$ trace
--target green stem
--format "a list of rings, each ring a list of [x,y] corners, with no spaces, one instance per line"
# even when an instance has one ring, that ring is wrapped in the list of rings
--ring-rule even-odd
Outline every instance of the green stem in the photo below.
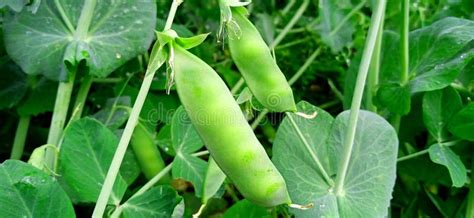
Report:
[[[30,116],[26,116],[24,117],[20,117],[20,119],[17,127],[10,159],[21,159],[24,149],[26,139],[30,122]]]
[[[60,2],[60,0],[55,0],[54,2],[57,9],[63,21],[70,32],[73,33],[75,32],[75,29],[70,20],[66,14]]]
[[[174,163],[170,163],[151,179],[135,193],[128,199],[130,200],[144,193],[150,189],[156,184],[163,178],[168,175],[168,174],[172,169],[172,164]],[[123,206],[119,206],[113,213],[110,217],[119,217],[123,210]],[[205,151],[197,152],[191,155],[197,157],[207,155],[210,153],[206,150]]]
[[[303,143],[306,149],[312,158],[321,173],[326,181],[328,185],[332,187],[334,184],[334,182],[324,168],[321,162],[302,133],[298,126],[294,120],[291,113],[287,112],[287,116],[290,122],[298,135],[300,139]]]
[[[87,97],[91,87],[93,81],[92,76],[88,75],[86,75],[83,79],[81,83],[74,106],[74,109],[73,114],[71,118],[71,121],[73,121],[81,118]]]
[[[425,154],[429,153],[429,148],[435,144],[431,145],[428,148],[414,153],[401,157],[397,159],[397,162],[399,162],[411,159]],[[459,143],[461,141],[457,140],[455,141],[453,141],[441,143],[438,144],[443,144],[441,145],[448,147],[453,146]],[[435,143],[437,144],[439,143]]]
[[[237,83],[232,87],[231,92],[232,94],[236,94],[241,88],[244,84],[245,80],[244,82],[244,79],[240,78],[242,79],[239,79]]]
[[[474,167],[474,159],[470,161],[472,161],[471,174],[471,178],[469,190],[467,207],[466,212],[466,218],[473,218],[474,216],[474,171],[473,173]]]
[[[320,54],[322,50],[320,46],[319,48],[315,50],[305,62],[298,70],[290,79],[289,82],[290,86],[294,84],[303,74]],[[252,129],[256,129],[256,128],[269,112],[267,109],[263,109],[257,117],[252,123],[251,125]]]
[[[309,0],[304,0],[300,7],[298,9],[296,13],[289,22],[270,45],[270,50],[274,50],[274,49],[284,38],[288,33],[294,26],[299,19],[300,19],[304,12],[307,8],[309,4]]]
[[[123,78],[94,78],[93,81],[95,83],[118,83],[123,81]]]
[[[51,144],[59,148],[68,112],[69,106],[77,69],[76,66],[69,74],[68,81],[59,83],[55,104],[47,142],[47,144]],[[45,163],[47,168],[52,170],[55,169],[56,152],[56,148],[47,148],[45,154]]]
[[[298,40],[295,40],[285,44],[277,46],[276,48],[275,46],[275,50],[279,50],[284,49],[300,44],[305,43],[312,40],[312,38],[310,37],[306,37]]]
[[[87,37],[88,32],[93,16],[97,0],[85,0],[78,23],[77,28],[74,35],[76,40],[85,40]]]
[[[367,86],[366,95],[367,109],[372,112],[377,113],[377,108],[374,103],[373,101],[376,89],[378,85],[379,81],[380,66],[381,56],[381,51],[383,36],[384,18],[382,18],[382,20],[380,28],[378,32],[377,39],[375,46],[374,52],[369,69],[369,72],[367,80]]]
[[[345,179],[349,165],[353,148],[359,113],[366,80],[370,63],[376,43],[377,37],[384,13],[386,4],[386,0],[379,0],[377,6],[375,12],[374,10],[372,21],[369,29],[368,36],[359,70],[351,106],[350,115],[348,126],[344,141],[344,149],[336,179],[335,193],[338,197],[344,195],[344,191],[343,191]]]
[[[402,23],[400,30],[400,44],[401,54],[400,58],[401,63],[400,82],[402,86],[405,86],[408,81],[409,73],[409,15],[409,0],[401,0],[403,16]],[[399,132],[401,121],[401,116],[394,114],[392,120],[392,124],[398,133]]]
[[[95,207],[93,212],[92,217],[99,218],[103,217],[114,183],[117,176],[123,159],[135,127],[137,124],[141,110],[144,104],[147,95],[156,72],[155,70],[150,71],[149,67],[145,73],[145,77],[140,89],[129,118],[126,125],[123,133],[118,145],[107,174],[99,196]],[[170,11],[164,29],[165,31],[171,28],[178,6],[184,1],[181,0],[173,0]]]
[[[366,0],[362,1],[352,9],[334,29],[330,32],[329,36],[331,37],[339,31],[349,20],[355,13],[362,9],[362,7],[366,4]]]

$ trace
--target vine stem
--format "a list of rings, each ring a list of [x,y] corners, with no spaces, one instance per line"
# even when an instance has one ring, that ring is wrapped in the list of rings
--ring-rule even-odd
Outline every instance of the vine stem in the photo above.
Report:
[[[92,76],[88,74],[82,79],[81,85],[78,92],[74,106],[74,112],[71,118],[71,122],[75,120],[80,119],[81,116],[83,111],[86,100],[92,84],[93,80]]]
[[[409,73],[409,15],[410,17],[409,10],[409,6],[410,0],[401,0],[401,4],[403,16],[402,23],[400,30],[400,44],[401,54],[400,59],[401,63],[400,82],[402,86],[405,86],[408,81]],[[401,115],[394,115],[391,122],[395,129],[399,132],[401,121]]]
[[[383,16],[377,36],[377,40],[375,46],[374,52],[369,69],[369,71],[367,81],[366,99],[367,105],[367,109],[372,112],[377,113],[377,108],[374,103],[373,101],[376,88],[379,83],[380,66],[381,56],[381,50],[383,38],[384,20],[384,16]]]
[[[304,0],[303,2],[295,14],[289,22],[275,39],[271,44],[272,45],[269,46],[271,51],[272,50],[285,38],[288,33],[294,26],[296,23],[301,17],[307,8],[309,4],[309,0]]]
[[[69,75],[68,81],[64,82],[60,82],[58,87],[52,119],[48,136],[47,143],[56,146],[53,148],[47,148],[45,152],[45,157],[44,161],[47,168],[51,169],[55,169],[56,157],[56,149],[59,145],[64,130],[64,126],[66,122],[69,106],[77,70],[77,67],[74,67],[70,73],[69,71]]]
[[[399,158],[398,157],[397,162],[399,162],[414,158],[425,154],[429,153],[429,148],[410,154]],[[457,141],[453,141],[441,143],[436,143],[436,144],[440,144],[447,147],[453,146],[459,143],[460,142],[458,139]],[[436,145],[434,144],[430,146],[429,147]]]
[[[71,33],[74,33],[75,31],[74,27],[71,22],[69,18],[67,16],[59,0],[55,0],[54,2],[57,9],[62,19],[66,25],[66,26]]]
[[[326,181],[328,185],[332,187],[334,185],[334,181],[330,178],[329,174],[327,173],[319,159],[302,133],[300,129],[294,120],[291,113],[287,112],[287,116],[290,122],[300,138],[311,157],[316,164],[322,175]]]
[[[95,207],[93,212],[92,217],[97,218],[101,218],[105,211],[107,204],[109,198],[113,188],[114,182],[117,176],[126,151],[135,127],[138,123],[139,115],[143,106],[155,74],[156,70],[149,70],[149,67],[145,73],[145,76],[137,97],[126,125],[124,131],[120,140],[116,151],[113,158],[100,193]],[[177,9],[184,0],[173,0],[167,20],[165,26],[164,31],[165,31],[171,28]]]
[[[88,32],[93,16],[97,0],[85,0],[78,23],[74,36],[76,40],[82,40],[86,39]]]
[[[343,149],[344,149],[336,178],[335,193],[338,197],[344,195],[343,189],[344,187],[344,183],[351,157],[357,125],[360,107],[363,95],[366,80],[370,63],[374,50],[379,30],[385,10],[386,0],[380,0],[377,4],[376,9],[373,15],[372,21],[369,29],[367,41],[365,45],[363,56],[359,70],[351,106],[348,128],[344,140]]]
[[[20,117],[20,119],[17,127],[10,159],[21,159],[24,149],[26,139],[30,122],[30,116],[26,116],[24,117]]]

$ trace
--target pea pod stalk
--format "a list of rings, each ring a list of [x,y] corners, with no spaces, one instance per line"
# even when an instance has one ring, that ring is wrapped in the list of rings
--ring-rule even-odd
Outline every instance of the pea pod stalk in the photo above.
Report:
[[[214,70],[203,61],[174,42],[174,61],[175,81],[179,97],[193,124],[215,161],[242,194],[247,199],[257,204],[268,207],[284,204],[291,204],[285,181],[267,155],[264,149],[256,137],[238,105],[226,85]]]

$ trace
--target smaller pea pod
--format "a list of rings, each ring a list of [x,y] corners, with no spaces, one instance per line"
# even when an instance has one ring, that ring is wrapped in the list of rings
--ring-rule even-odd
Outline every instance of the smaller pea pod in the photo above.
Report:
[[[179,97],[194,126],[217,164],[233,183],[245,198],[257,204],[268,207],[291,203],[285,181],[267,155],[264,149],[256,137],[238,105],[224,82],[212,68],[200,59],[189,52],[176,43],[173,43],[175,80]]]
[[[151,179],[161,171],[165,168],[165,163],[162,158],[161,154],[159,150],[155,144],[152,136],[145,126],[139,121],[134,131],[131,140],[131,145],[141,169],[141,170],[147,179]],[[166,183],[170,181],[169,175],[167,175],[163,178],[162,183]]]
[[[243,7],[231,7],[232,16],[229,21],[224,21],[227,27],[229,36],[228,42],[232,58],[242,75],[251,91],[256,98],[263,106],[271,111],[278,112],[296,112],[296,106],[292,90],[285,77],[272,56],[270,50],[254,25],[246,18],[246,9]]]

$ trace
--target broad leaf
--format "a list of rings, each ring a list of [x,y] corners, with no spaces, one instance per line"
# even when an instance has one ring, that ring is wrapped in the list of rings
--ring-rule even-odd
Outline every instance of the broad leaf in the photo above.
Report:
[[[423,120],[428,130],[433,137],[439,142],[443,142],[448,140],[448,136],[447,125],[453,116],[462,108],[462,104],[461,99],[458,93],[451,87],[446,87],[445,89],[434,91],[428,92],[424,94],[423,101]]]
[[[377,91],[376,101],[381,107],[385,107],[391,112],[400,115],[405,115],[410,112],[411,98],[410,90],[406,87],[404,87],[399,84],[393,83],[395,84],[385,84],[380,87]]]
[[[174,207],[180,202],[181,198],[176,192],[175,190],[170,187],[166,186],[160,186],[151,189],[142,194],[130,199],[119,207],[123,208],[122,214],[124,218],[128,218],[155,217],[171,217]]]
[[[105,105],[102,109],[92,116],[93,117],[101,122],[109,128],[113,130],[120,128],[128,119],[129,111],[126,109],[131,107],[131,102],[130,97],[126,96],[121,96],[123,97],[119,97],[108,99]]]
[[[222,186],[226,178],[226,176],[222,170],[219,167],[215,161],[212,157],[209,157],[208,165],[204,181],[202,193],[202,201],[204,204],[217,193]]]
[[[57,90],[58,84],[49,80],[45,78],[41,78],[30,90],[23,101],[19,105],[17,109],[18,114],[22,116],[34,116],[46,112],[53,111]]]
[[[205,177],[207,167],[207,163],[203,160],[188,154],[178,153],[173,162],[172,172],[173,178],[180,178],[189,181],[193,184],[195,191],[196,196],[200,197],[202,195],[203,185]]]
[[[245,199],[238,202],[228,209],[223,216],[223,218],[241,218],[245,217],[252,218],[269,218],[270,214],[267,208],[256,205]]]
[[[75,217],[74,209],[71,202],[65,192],[55,180],[45,173],[26,163],[15,160],[8,160],[0,165],[0,194],[0,213],[2,217]]]
[[[156,5],[154,1],[148,0],[113,0],[98,1],[95,8],[90,28],[87,31],[87,38],[81,39],[75,37],[75,30],[84,1],[68,0],[58,0],[63,9],[67,20],[63,20],[58,12],[56,1],[43,1],[35,14],[25,10],[19,13],[8,13],[4,21],[6,47],[9,54],[16,63],[28,74],[42,74],[53,80],[64,79],[66,75],[65,61],[69,62],[74,65],[81,60],[85,59],[92,75],[103,77],[107,76],[114,70],[132,58],[147,51],[153,37],[153,31],[156,20]],[[70,23],[69,28],[65,23]]]
[[[2,9],[7,6],[9,6],[12,10],[16,12],[20,12],[23,8],[28,2],[28,0],[1,0],[0,3],[0,9]]]
[[[346,134],[349,115],[349,111],[343,112],[334,120],[328,113],[305,102],[300,102],[297,110],[309,114],[318,111],[318,116],[311,120],[293,115],[289,115],[295,122],[294,126],[289,117],[285,118],[278,131],[274,144],[274,162],[286,180],[290,195],[293,201],[301,204],[314,203],[314,207],[306,211],[292,210],[299,217],[381,217],[386,216],[395,180],[396,162],[398,147],[397,135],[392,126],[379,116],[370,112],[360,111],[353,149],[350,155],[349,166],[340,194],[336,193],[333,184],[344,154],[343,142]],[[321,169],[317,166],[316,161],[320,162],[324,171],[329,176],[329,181],[323,175]],[[298,130],[307,142],[310,150],[305,145],[299,136]]]
[[[177,154],[180,153],[184,153],[189,154],[198,150],[202,148],[204,144],[195,129],[189,117],[183,107],[179,107],[175,113],[173,119],[171,128],[172,140],[173,146]]]
[[[103,184],[117,146],[118,140],[114,133],[98,121],[90,118],[85,118],[74,122],[69,125],[64,134],[64,140],[61,147],[59,162],[59,168],[60,180],[64,185],[66,191],[70,197],[75,202],[82,202],[87,203],[96,202]],[[119,204],[127,187],[127,183],[119,173],[116,179],[109,202],[115,204]]]
[[[0,93],[0,109],[9,108],[14,106],[19,103],[26,93],[28,88],[27,80],[27,76],[21,71],[21,69],[8,58],[4,57],[0,59],[0,88],[1,86]]]
[[[460,138],[465,139],[470,141],[474,141],[474,103],[471,103],[465,107],[454,116],[451,120],[448,127],[450,132],[454,134],[456,136]]]
[[[435,90],[443,88],[452,83],[462,70],[470,61],[474,56],[474,21],[457,18],[449,17],[436,22],[429,26],[414,31],[410,33],[410,58],[409,62],[410,66],[410,72],[408,85],[412,93]],[[392,82],[399,82],[401,67],[398,59],[392,57],[398,57],[400,53],[399,46],[399,37],[395,36],[392,33],[389,38],[384,37],[384,44],[383,51],[384,55],[381,66],[381,80],[383,83]]]
[[[430,159],[434,162],[445,166],[448,170],[451,177],[452,183],[453,181],[453,186],[458,187],[462,187],[466,183],[467,179],[467,174],[466,169],[459,156],[454,153],[450,148],[445,146],[441,144],[434,144],[429,149],[429,153]]]
[[[318,11],[320,16],[320,23],[318,29],[321,35],[323,42],[328,45],[333,53],[341,51],[344,47],[348,46],[352,43],[353,39],[353,35],[355,31],[353,20],[351,19],[353,14],[350,13],[354,6],[350,5],[349,1],[342,1],[324,0],[319,1],[319,7]]]

